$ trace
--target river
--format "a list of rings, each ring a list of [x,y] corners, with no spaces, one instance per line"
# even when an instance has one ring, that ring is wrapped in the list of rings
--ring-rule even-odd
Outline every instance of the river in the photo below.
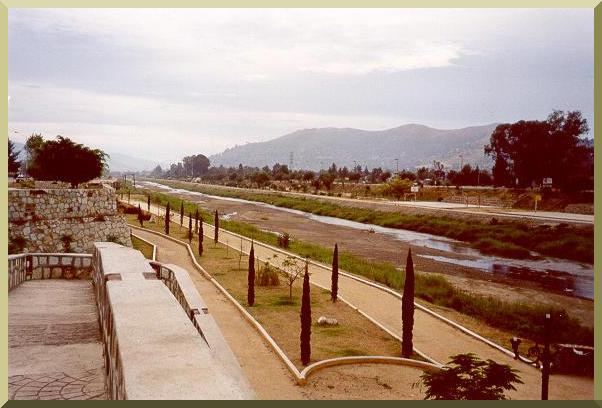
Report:
[[[513,278],[530,280],[540,282],[554,290],[589,299],[593,299],[593,265],[557,258],[543,256],[534,252],[530,253],[536,259],[516,259],[489,255],[471,247],[467,243],[440,236],[401,229],[384,227],[372,224],[366,224],[334,217],[323,216],[288,208],[280,207],[265,203],[235,198],[211,195],[189,190],[173,188],[160,183],[140,180],[139,185],[160,190],[167,193],[182,194],[206,198],[249,204],[295,214],[325,224],[341,226],[367,231],[388,236],[394,239],[411,245],[433,249],[451,254],[462,255],[462,257],[452,256],[419,254],[418,256],[441,262],[454,264],[494,274],[500,274]]]

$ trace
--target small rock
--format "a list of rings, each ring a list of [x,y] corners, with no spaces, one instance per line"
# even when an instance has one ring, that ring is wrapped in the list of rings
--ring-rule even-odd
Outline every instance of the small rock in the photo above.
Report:
[[[317,321],[317,324],[320,326],[335,326],[339,325],[339,324],[337,320],[338,319],[326,317],[324,316],[320,316]]]

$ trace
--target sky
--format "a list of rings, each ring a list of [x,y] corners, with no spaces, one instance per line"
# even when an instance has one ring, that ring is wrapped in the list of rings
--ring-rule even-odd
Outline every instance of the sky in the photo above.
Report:
[[[191,153],[215,154],[235,145],[268,140],[303,128],[346,127],[375,130],[416,123],[444,129],[529,119],[544,119],[554,109],[581,111],[593,129],[593,10],[589,9],[13,9],[9,9],[9,138],[22,142],[34,131],[50,139],[59,134],[100,149],[168,163]]]

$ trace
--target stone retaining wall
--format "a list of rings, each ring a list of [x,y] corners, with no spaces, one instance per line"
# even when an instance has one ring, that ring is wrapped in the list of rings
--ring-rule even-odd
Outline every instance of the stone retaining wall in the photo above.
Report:
[[[124,217],[117,212],[115,190],[107,186],[101,188],[77,189],[9,189],[9,244],[9,248],[17,252],[81,252],[92,253],[94,241],[113,241],[124,245],[131,246],[129,231]]]

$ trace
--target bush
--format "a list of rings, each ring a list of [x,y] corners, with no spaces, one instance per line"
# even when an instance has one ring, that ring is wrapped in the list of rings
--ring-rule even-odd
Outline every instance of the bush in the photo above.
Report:
[[[28,241],[22,236],[16,236],[18,237],[11,238],[9,242],[8,248],[8,252],[9,254],[13,254],[22,253]]]
[[[283,248],[289,248],[290,242],[290,234],[289,234],[285,232],[278,235],[278,246],[282,247]]]
[[[255,283],[261,286],[279,286],[280,282],[279,281],[279,276],[278,271],[274,268],[268,263],[265,263],[263,267],[259,271],[256,276]]]

